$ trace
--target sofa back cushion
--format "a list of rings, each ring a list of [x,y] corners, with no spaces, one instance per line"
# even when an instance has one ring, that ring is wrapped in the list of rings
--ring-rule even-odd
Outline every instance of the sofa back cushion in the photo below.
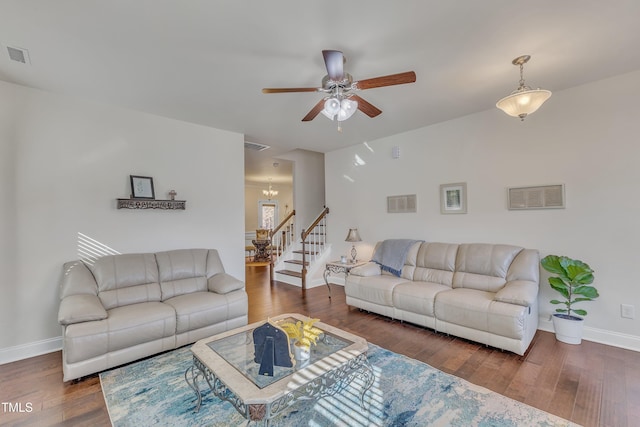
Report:
[[[97,295],[98,291],[94,277],[86,264],[81,261],[71,261],[73,262],[68,262],[63,265],[63,276],[60,285],[60,298],[61,300],[68,296],[82,294]]]
[[[514,258],[524,249],[516,246],[495,244],[461,244],[458,249],[455,271],[453,278],[453,288],[468,288],[491,292],[496,292],[504,286],[509,269]]]
[[[207,291],[207,266],[208,250],[204,249],[182,249],[156,253],[156,260],[158,265],[160,286],[162,295],[162,302],[175,296],[197,292]]]
[[[453,282],[453,278],[456,262],[456,256],[458,248],[458,244],[440,243],[428,243],[424,242],[420,246],[417,254],[415,271],[411,280],[436,283],[451,287]]]
[[[514,281],[521,280],[534,282],[539,284],[540,263],[539,252],[533,249],[523,249],[515,258],[511,264],[509,271],[506,277],[507,281]]]
[[[416,265],[416,260],[418,252],[422,242],[417,242],[413,244],[407,253],[404,265],[401,270],[400,277],[411,281],[415,271]],[[393,274],[383,269],[381,275],[386,275],[393,276]],[[375,244],[374,253],[378,250],[379,245],[383,242],[380,241]]]
[[[99,258],[90,268],[98,287],[98,295],[103,305],[106,310],[117,307],[143,302],[160,301],[161,295],[158,279],[158,269],[154,254],[146,253],[142,254],[133,254],[111,255]]]

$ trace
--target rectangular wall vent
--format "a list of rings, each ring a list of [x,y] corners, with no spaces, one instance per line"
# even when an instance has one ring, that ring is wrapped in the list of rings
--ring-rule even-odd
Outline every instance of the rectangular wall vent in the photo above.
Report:
[[[387,196],[387,213],[413,213],[417,212],[417,197],[414,193],[413,195],[409,195]]]
[[[26,49],[19,48],[15,47],[7,46],[8,55],[11,60],[25,64],[29,64],[30,62],[28,52]]]
[[[508,188],[508,210],[514,210],[539,209],[556,209],[565,208],[564,185],[560,184],[558,185],[535,186],[529,187],[516,187]]]
[[[258,151],[262,151],[270,148],[270,146],[253,142],[245,141],[244,144],[244,148],[250,150]]]

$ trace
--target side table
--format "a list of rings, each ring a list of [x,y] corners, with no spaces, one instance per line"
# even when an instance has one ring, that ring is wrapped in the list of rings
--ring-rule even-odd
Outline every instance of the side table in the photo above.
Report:
[[[324,275],[324,279],[326,284],[328,288],[329,297],[331,300],[331,289],[328,281],[328,277],[333,274],[344,274],[345,281],[350,271],[355,267],[363,265],[367,263],[367,261],[357,260],[353,263],[348,261],[344,263],[338,260],[326,263],[325,268]]]
[[[254,257],[254,261],[270,261],[271,257],[270,244],[271,244],[270,240],[255,240],[251,240],[256,250]]]

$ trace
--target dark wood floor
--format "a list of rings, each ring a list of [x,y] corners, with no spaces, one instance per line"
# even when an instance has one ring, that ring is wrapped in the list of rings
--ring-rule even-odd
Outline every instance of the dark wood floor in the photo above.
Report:
[[[269,286],[267,267],[247,267],[246,279],[249,296],[249,321],[254,322],[279,313],[297,312],[321,319],[325,322],[364,337],[372,343],[425,362],[439,369],[523,402],[586,426],[640,427],[640,353],[585,341],[579,346],[558,343],[551,333],[539,331],[527,353],[522,356],[436,333],[430,330],[360,311],[345,304],[343,287],[332,285],[333,300],[328,300],[326,286],[308,290],[303,297],[300,288],[280,283]],[[33,426],[67,425],[72,426],[110,426],[109,420],[97,375],[86,378],[77,383],[62,383],[61,352],[57,352],[0,366],[0,425]],[[15,411],[17,403],[24,412],[11,412],[5,403],[12,403]],[[27,402],[34,407],[29,413]]]

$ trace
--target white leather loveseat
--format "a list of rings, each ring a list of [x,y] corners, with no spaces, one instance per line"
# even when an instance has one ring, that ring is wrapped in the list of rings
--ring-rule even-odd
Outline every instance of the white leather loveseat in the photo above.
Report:
[[[186,249],[166,252],[116,255],[99,258],[91,266],[79,261],[65,263],[61,285],[58,321],[63,327],[63,364],[64,382],[194,342],[198,340],[248,323],[248,302],[244,283],[225,273],[218,252],[212,249]]]
[[[374,261],[352,269],[345,282],[346,303],[350,305],[396,319],[428,327],[440,332],[450,334],[523,355],[529,346],[538,327],[539,255],[537,251],[509,245],[491,244],[459,244],[416,242],[410,247],[399,278],[383,270]]]

